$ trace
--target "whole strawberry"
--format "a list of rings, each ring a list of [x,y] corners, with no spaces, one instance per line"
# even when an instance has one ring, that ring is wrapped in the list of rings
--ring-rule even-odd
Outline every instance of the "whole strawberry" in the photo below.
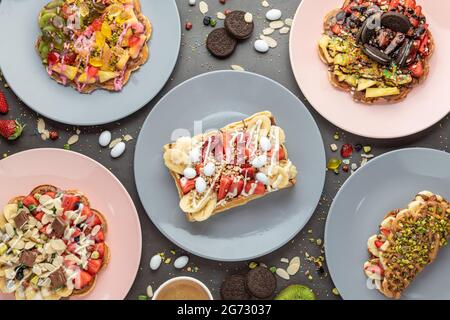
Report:
[[[16,140],[22,133],[23,129],[23,125],[22,125],[16,120],[0,120],[0,135],[9,140]]]
[[[1,90],[0,93],[0,114],[4,114],[8,113],[9,109],[9,107],[5,96],[3,92]]]

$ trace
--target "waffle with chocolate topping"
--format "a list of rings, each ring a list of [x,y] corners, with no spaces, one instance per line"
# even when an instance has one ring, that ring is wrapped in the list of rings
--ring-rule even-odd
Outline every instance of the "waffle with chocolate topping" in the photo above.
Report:
[[[446,245],[450,230],[450,203],[441,197],[430,192],[425,191],[418,194],[414,200],[409,204],[407,209],[392,211],[386,216],[381,225],[379,234],[371,237],[368,242],[368,247],[371,258],[365,263],[364,268],[366,275],[377,283],[378,290],[387,297],[399,299],[404,291],[424,268],[435,260],[440,249]]]
[[[52,300],[85,295],[93,290],[99,272],[106,267],[109,261],[109,248],[105,241],[107,226],[105,218],[99,211],[91,208],[87,197],[77,190],[63,190],[51,185],[41,185],[32,190],[28,196],[19,196],[11,199],[0,214],[0,292],[8,294],[14,294],[17,300],[34,300],[39,299]]]

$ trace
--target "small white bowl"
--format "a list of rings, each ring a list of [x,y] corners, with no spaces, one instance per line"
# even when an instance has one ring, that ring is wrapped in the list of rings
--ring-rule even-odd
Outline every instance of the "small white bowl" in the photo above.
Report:
[[[152,300],[157,300],[158,295],[161,291],[163,289],[168,285],[174,282],[183,280],[186,281],[190,281],[195,283],[199,285],[207,294],[209,298],[209,300],[214,300],[212,295],[210,291],[206,285],[200,281],[192,277],[182,276],[178,277],[176,277],[168,280],[161,285],[154,293]]]

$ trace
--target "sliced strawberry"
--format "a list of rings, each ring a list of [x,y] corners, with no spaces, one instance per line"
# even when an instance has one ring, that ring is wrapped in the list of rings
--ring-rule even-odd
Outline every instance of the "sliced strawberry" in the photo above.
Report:
[[[93,213],[92,212],[90,208],[86,206],[83,206],[83,208],[81,212],[81,216],[88,218],[92,216]]]
[[[188,193],[195,188],[195,180],[193,179],[189,180],[185,178],[181,178],[180,181],[180,183],[182,190],[183,193],[186,194]]]
[[[386,236],[386,237],[390,234],[390,230],[386,228],[381,228],[380,230],[382,234]]]
[[[244,182],[243,180],[239,180],[237,181],[233,181],[229,189],[229,193],[233,194],[234,195],[238,196],[242,193],[244,186]]]
[[[78,246],[77,243],[71,243],[67,245],[67,250],[72,253],[76,253],[76,250]]]
[[[200,175],[201,173],[201,169],[203,168],[203,164],[196,164],[195,168],[197,175]]]
[[[80,198],[76,196],[70,195],[64,195],[62,199],[62,207],[64,210],[65,211],[74,210],[76,205],[80,200]]]
[[[54,199],[56,196],[56,192],[54,192],[48,191],[50,192],[46,192],[45,195],[47,195]]]
[[[129,39],[128,43],[129,47],[133,47],[137,45],[140,41],[140,37],[135,35],[132,35]]]
[[[43,212],[38,212],[38,214],[37,212],[35,216],[34,214],[34,218],[38,220],[39,221],[41,221],[44,214]]]
[[[90,65],[87,67],[87,71],[88,77],[93,78],[95,78],[97,76],[99,69]]]
[[[65,55],[64,54],[63,60],[62,58],[64,64],[67,65],[73,65],[75,62],[77,56],[76,54],[72,52],[73,53],[69,53]]]
[[[384,275],[384,270],[378,265],[372,265],[367,267],[364,269],[373,274],[376,274],[382,276]]]
[[[340,25],[338,24],[334,24],[331,28],[332,32],[338,35],[341,33],[342,29]]]
[[[93,275],[97,274],[100,270],[102,265],[102,259],[96,259],[98,260],[90,259],[88,261],[87,268],[87,272],[92,275]]]
[[[47,234],[46,230],[47,232],[47,225],[42,226],[39,230],[39,232],[43,234]]]
[[[409,69],[413,77],[418,78],[422,77],[424,73],[423,65],[422,61],[418,61],[418,62],[410,66]]]
[[[429,36],[428,32],[426,32],[423,37],[422,41],[419,48],[419,51],[422,56],[428,56],[429,54]]]
[[[383,241],[377,240],[375,241],[375,245],[378,249],[379,248],[385,243]]]
[[[57,52],[53,51],[52,51],[48,53],[47,57],[47,61],[49,65],[53,65],[59,62],[60,56]]]
[[[257,183],[256,181],[257,185],[254,191],[254,194],[260,195],[265,194],[266,190],[265,185],[262,183],[258,181]]]
[[[281,146],[278,151],[278,161],[285,160],[286,158],[285,152],[283,148]],[[271,158],[272,156],[272,151],[269,151],[268,153],[268,157]]]
[[[233,181],[233,179],[229,177],[223,176],[222,176],[220,180],[219,188],[218,193],[218,199],[219,201],[225,198],[229,191],[229,189]]]
[[[80,270],[80,273],[79,273],[77,278],[75,278],[75,289],[81,289],[85,287],[92,281],[93,277],[87,272],[83,270]]]
[[[92,214],[86,221],[86,223],[89,228],[92,228],[97,225],[100,225],[102,222],[100,218],[97,214]]]
[[[65,259],[63,263],[66,268],[69,268],[75,265],[75,262],[72,260]]]
[[[99,253],[99,257],[102,258],[103,258],[103,257],[105,253],[105,243],[103,242],[98,242],[100,243],[96,243],[94,247],[94,251],[97,251]]]
[[[77,237],[81,234],[81,230],[79,228],[75,228],[74,232],[72,234],[72,238],[76,238]]]
[[[404,4],[406,8],[409,8],[414,10],[416,7],[416,0],[405,0]]]
[[[395,10],[399,5],[400,4],[400,0],[391,0],[389,4],[389,11]]]
[[[95,19],[92,23],[91,26],[94,32],[95,31],[100,31],[103,23],[103,20],[100,18]]]
[[[39,203],[33,195],[28,195],[30,196],[25,197],[22,202],[28,208],[32,205],[36,207],[40,204]]]
[[[253,167],[245,167],[247,168],[242,168],[241,171],[242,177],[243,175],[245,179],[246,178],[252,179],[254,178],[256,169]]]
[[[102,230],[100,230],[95,236],[94,238],[96,242],[104,242],[105,238],[104,239],[104,234]]]
[[[422,13],[422,6],[419,5],[415,7],[414,11],[416,16],[420,17]]]

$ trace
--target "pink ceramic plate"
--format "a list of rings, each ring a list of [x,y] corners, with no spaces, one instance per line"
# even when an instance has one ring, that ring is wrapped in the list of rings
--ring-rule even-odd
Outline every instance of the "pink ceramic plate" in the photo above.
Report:
[[[111,251],[110,263],[99,274],[94,290],[88,295],[80,299],[103,299],[107,300],[124,299],[133,283],[139,267],[142,246],[141,229],[136,209],[130,196],[118,179],[108,170],[97,162],[83,155],[74,152],[57,149],[34,149],[10,156],[0,161],[0,179],[2,187],[0,189],[0,208],[15,196],[28,194],[35,187],[42,184],[51,184],[66,189],[78,189],[87,195],[93,208],[97,209],[105,215],[108,225],[108,231],[106,235],[106,241]],[[9,299],[10,295],[0,295],[0,299]]]
[[[319,59],[317,45],[321,35],[324,16],[331,10],[342,6],[345,0],[328,0],[324,1],[310,0],[303,0],[298,8],[294,21],[290,37],[290,50],[291,64],[298,84],[305,96],[314,108],[324,117],[337,126],[345,130],[358,135],[374,138],[395,138],[410,135],[421,131],[433,125],[446,116],[450,111],[450,21],[448,17],[450,10],[450,1],[422,0],[417,1],[423,8],[429,22],[431,31],[435,40],[436,50],[431,60],[429,76],[423,84],[415,88],[404,101],[395,104],[368,106],[354,102],[349,94],[334,88],[329,82],[325,64]]]

